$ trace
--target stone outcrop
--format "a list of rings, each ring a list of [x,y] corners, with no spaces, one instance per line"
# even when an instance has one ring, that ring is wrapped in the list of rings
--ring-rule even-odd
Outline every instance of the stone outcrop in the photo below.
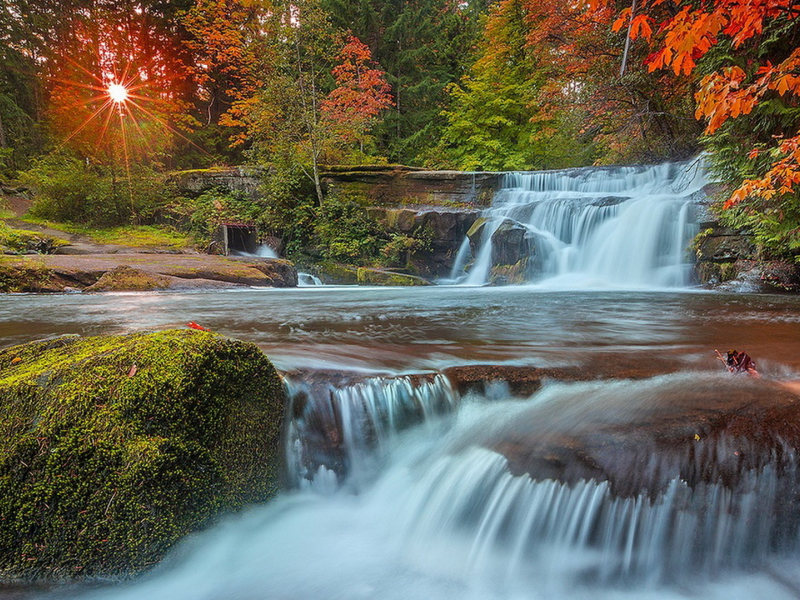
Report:
[[[512,219],[506,218],[494,230],[489,241],[492,247],[491,266],[489,277],[489,282],[495,284],[518,284],[530,280],[536,258],[535,234],[519,222]],[[491,230],[496,225],[488,219],[481,217],[475,221],[467,234],[473,256],[477,256],[483,244],[487,229]]]
[[[312,270],[325,284],[344,285],[393,286],[407,287],[412,286],[424,286],[433,285],[430,281],[417,276],[388,270],[349,266],[336,263],[322,263],[315,266]]]
[[[409,267],[426,277],[436,278],[448,276],[452,269],[461,243],[469,229],[480,216],[481,211],[474,209],[458,210],[446,207],[425,209],[372,207],[367,209],[369,216],[379,222],[389,233],[396,233],[424,240],[425,248],[415,251],[409,258]]]
[[[767,467],[794,473],[794,449],[800,442],[800,397],[779,384],[737,377],[692,374],[642,382],[617,382],[610,384],[582,384],[561,391],[558,403],[539,403],[502,425],[496,424],[484,443],[508,458],[511,471],[516,474],[526,473],[536,480],[552,479],[572,483],[582,480],[608,481],[615,496],[656,495],[663,491],[672,479],[679,478],[692,487],[705,483],[718,483],[735,488],[747,473]]]
[[[322,181],[327,192],[341,192],[366,198],[367,203],[383,206],[420,205],[425,206],[489,206],[503,174],[487,172],[433,171],[401,166],[379,166],[328,167],[322,171]],[[235,167],[175,172],[172,177],[179,188],[188,192],[198,194],[204,191],[219,187],[234,191],[240,191],[251,197],[257,197],[262,179],[268,173],[265,169],[257,167]]]
[[[258,167],[247,167],[241,166],[230,168],[212,168],[177,172],[173,174],[172,179],[179,189],[195,194],[199,194],[215,188],[222,188],[227,190],[241,192],[252,199],[258,197],[262,179],[265,173],[265,169]]]
[[[123,254],[56,255],[5,258],[0,262],[0,292],[57,292],[81,290],[86,291],[138,291],[156,289],[181,290],[186,289],[243,286],[272,287],[295,287],[297,283],[297,271],[293,263],[287,260],[250,257],[226,257],[203,255]]]
[[[363,196],[371,204],[379,206],[401,206],[405,205],[465,207],[484,207],[490,205],[502,177],[501,173],[486,172],[432,171],[401,166],[367,166],[363,167],[344,167],[328,168],[323,174],[323,180],[328,190]]]
[[[281,455],[280,438],[285,400],[281,381],[269,360],[255,345],[189,329],[91,338],[69,336],[0,350],[0,578],[55,579],[133,574],[155,563],[184,535],[212,524],[219,515],[271,497],[278,489]]]

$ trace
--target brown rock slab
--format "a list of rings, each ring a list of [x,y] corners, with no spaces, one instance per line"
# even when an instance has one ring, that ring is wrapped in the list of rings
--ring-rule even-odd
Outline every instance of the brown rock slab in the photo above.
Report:
[[[654,496],[663,491],[671,480],[678,477],[693,487],[701,483],[719,483],[732,488],[739,484],[744,474],[768,465],[780,472],[794,472],[794,453],[800,442],[800,397],[783,385],[744,377],[682,374],[648,380],[576,384],[544,391],[530,408],[515,414],[507,423],[497,424],[488,432],[471,440],[504,454],[513,474],[527,474],[536,480],[553,479],[569,483],[585,480],[608,481],[614,495],[625,497],[647,494]]]

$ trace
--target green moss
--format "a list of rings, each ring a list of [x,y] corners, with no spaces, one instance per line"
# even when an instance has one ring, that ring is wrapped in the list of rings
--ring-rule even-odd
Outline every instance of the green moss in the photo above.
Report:
[[[357,268],[357,280],[359,285],[394,286],[424,286],[432,284],[426,280],[415,276],[374,269],[362,268]]]
[[[54,291],[50,289],[53,276],[53,272],[42,263],[31,260],[21,263],[17,260],[0,260],[0,293],[31,292]]]
[[[35,232],[10,228],[6,223],[0,221],[0,251],[15,253],[29,253],[33,252],[44,253],[51,253],[59,247],[69,245],[68,241],[63,239],[47,235],[43,235]]]
[[[169,286],[169,280],[165,277],[133,268],[127,265],[120,265],[102,275],[98,281],[84,290],[91,292],[122,291],[146,291],[164,289]]]
[[[270,498],[278,488],[279,440],[283,409],[282,383],[268,360],[253,344],[229,340],[213,334],[189,330],[90,338],[62,338],[0,350],[0,576],[61,577],[131,574],[156,562],[182,536],[213,521],[220,513]]]

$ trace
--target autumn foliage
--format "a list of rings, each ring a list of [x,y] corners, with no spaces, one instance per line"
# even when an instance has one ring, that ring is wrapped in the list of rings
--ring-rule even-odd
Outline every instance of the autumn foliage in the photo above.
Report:
[[[716,0],[689,4],[682,0],[649,0],[632,17],[630,9],[622,10],[613,27],[619,31],[629,26],[631,39],[644,38],[650,41],[656,50],[646,60],[649,70],[670,69],[676,74],[690,75],[696,72],[704,57],[716,46],[722,43],[728,44],[740,59],[703,75],[700,79],[696,96],[696,117],[706,121],[706,134],[713,134],[729,120],[749,115],[761,105],[778,97],[785,103],[796,106],[800,95],[800,50],[796,39],[786,38],[788,43],[772,56],[763,57],[757,50],[771,30],[782,23],[796,30],[800,13],[800,5],[791,0]],[[768,153],[772,165],[759,177],[744,180],[724,204],[727,209],[754,195],[768,200],[776,196],[796,193],[800,178],[800,130],[775,131],[773,145],[753,147],[748,157],[755,159],[762,153]],[[591,11],[605,10],[605,2],[590,2]]]
[[[340,134],[344,140],[358,142],[363,146],[364,136],[381,111],[394,105],[385,72],[373,65],[371,53],[368,47],[355,37],[350,36],[338,56],[339,64],[331,70],[337,85],[322,103],[322,110],[326,118],[338,128]]]

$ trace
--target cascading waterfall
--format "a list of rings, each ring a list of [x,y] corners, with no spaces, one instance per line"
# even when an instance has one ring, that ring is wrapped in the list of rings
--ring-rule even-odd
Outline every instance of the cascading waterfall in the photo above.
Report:
[[[526,255],[524,269],[528,281],[580,287],[615,286],[662,287],[681,287],[689,284],[691,268],[687,253],[689,243],[697,231],[692,208],[693,200],[707,182],[702,161],[644,167],[610,167],[507,174],[491,208],[486,212],[475,260],[461,283],[479,285],[492,281],[492,268],[500,265],[511,266],[507,259],[503,263],[502,254],[509,254],[502,230],[524,229],[524,248],[520,249],[519,235],[511,243],[517,246],[511,253],[515,258],[521,253]]]
[[[796,458],[791,450],[777,463],[768,460],[762,467],[745,473],[735,486],[698,482],[692,486],[675,476],[659,494],[616,495],[607,481],[583,480],[571,484],[511,474],[506,457],[468,442],[500,422],[515,422],[539,400],[491,402],[474,396],[460,402],[456,412],[449,416],[455,397],[445,377],[431,375],[420,380],[413,377],[372,377],[329,385],[327,398],[315,381],[300,376],[291,381],[294,434],[290,436],[289,453],[295,456],[301,480],[309,475],[303,457],[313,439],[327,443],[340,436],[353,453],[383,457],[381,469],[369,479],[348,477],[353,485],[327,488],[311,482],[265,506],[256,507],[190,540],[165,567],[131,587],[97,592],[103,599],[204,600],[225,597],[259,600],[271,598],[367,598],[375,600],[426,598],[438,600],[619,600],[623,598],[744,600],[759,595],[773,600],[796,598],[795,591],[771,575],[770,568],[797,556],[800,529],[793,494],[797,481]],[[426,417],[427,426],[446,425],[431,432],[419,427],[398,431],[409,412]],[[572,388],[565,386],[552,390],[548,402],[571,396]]]
[[[750,473],[734,491],[719,484],[703,484],[690,488],[683,480],[673,479],[665,492],[652,499],[643,494],[629,498],[614,497],[607,482],[581,481],[571,485],[552,480],[536,481],[509,473],[504,456],[479,448],[473,448],[462,454],[442,457],[429,468],[406,504],[407,525],[412,553],[432,558],[442,550],[429,541],[468,535],[468,542],[459,547],[465,571],[520,583],[530,576],[531,565],[535,565],[536,578],[562,578],[567,570],[572,577],[605,583],[632,581],[654,585],[693,575],[714,576],[723,568],[754,567],[767,561],[778,537],[783,550],[798,550],[798,526],[784,532],[778,530],[792,525],[776,518],[776,509],[785,492],[773,467]],[[499,565],[489,558],[499,553],[503,558]]]
[[[439,416],[451,412],[457,404],[457,397],[448,380],[441,374],[425,376],[414,376],[346,378],[337,383],[288,377],[286,384],[291,407],[289,414],[294,416],[288,424],[287,439],[287,459],[291,484],[298,486],[313,486],[330,492],[346,479],[358,482],[369,480],[376,472],[380,452],[398,432],[416,424],[430,424]]]

